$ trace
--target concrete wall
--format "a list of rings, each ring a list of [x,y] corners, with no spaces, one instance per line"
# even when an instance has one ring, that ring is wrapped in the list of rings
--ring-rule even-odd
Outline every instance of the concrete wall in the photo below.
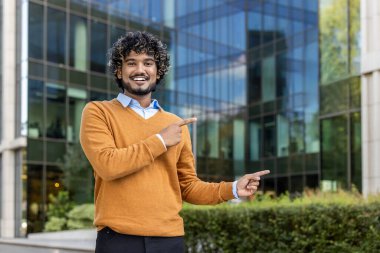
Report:
[[[361,0],[361,47],[362,45],[361,55],[362,109],[362,174],[363,194],[366,196],[372,193],[380,193],[380,42],[380,1],[374,0]]]

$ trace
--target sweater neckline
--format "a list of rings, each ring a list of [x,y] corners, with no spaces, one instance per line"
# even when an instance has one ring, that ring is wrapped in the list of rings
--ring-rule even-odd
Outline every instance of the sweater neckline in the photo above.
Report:
[[[158,117],[158,115],[162,113],[163,109],[160,107],[158,111],[153,116],[146,119],[145,118],[141,116],[131,108],[129,106],[125,107],[123,107],[121,103],[115,99],[114,98],[114,102],[118,103],[122,108],[124,110],[126,110],[136,118],[141,121],[146,122],[154,119],[154,118]]]

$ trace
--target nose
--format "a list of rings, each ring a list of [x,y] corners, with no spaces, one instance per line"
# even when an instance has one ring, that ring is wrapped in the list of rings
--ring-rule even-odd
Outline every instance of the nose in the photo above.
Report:
[[[136,72],[139,73],[145,73],[145,68],[143,63],[138,63],[140,64],[137,64]]]

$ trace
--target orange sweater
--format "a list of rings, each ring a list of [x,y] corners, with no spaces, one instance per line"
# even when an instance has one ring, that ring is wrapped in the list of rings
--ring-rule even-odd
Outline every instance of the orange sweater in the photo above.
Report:
[[[137,114],[130,107],[125,108],[115,99],[109,101],[87,103],[83,111],[80,135],[80,141],[83,149],[94,170],[95,180],[95,217],[94,224],[100,229],[107,226],[120,233],[135,235],[152,236],[184,236],[183,221],[179,215],[183,200],[195,204],[216,204],[233,198],[232,182],[207,183],[200,180],[196,176],[189,132],[187,127],[183,127],[182,139],[180,143],[167,149],[156,135],[164,128],[173,123],[178,122],[180,118],[161,109],[151,118],[145,119]]]

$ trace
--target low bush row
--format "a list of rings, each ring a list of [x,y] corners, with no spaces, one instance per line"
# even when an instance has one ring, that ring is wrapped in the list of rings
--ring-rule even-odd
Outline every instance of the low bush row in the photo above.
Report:
[[[280,253],[297,252],[380,252],[380,201],[365,202],[361,200],[357,203],[317,203],[293,204],[257,205],[253,204],[223,205],[212,207],[185,207],[181,213],[185,223],[186,241],[188,252],[233,252]]]

